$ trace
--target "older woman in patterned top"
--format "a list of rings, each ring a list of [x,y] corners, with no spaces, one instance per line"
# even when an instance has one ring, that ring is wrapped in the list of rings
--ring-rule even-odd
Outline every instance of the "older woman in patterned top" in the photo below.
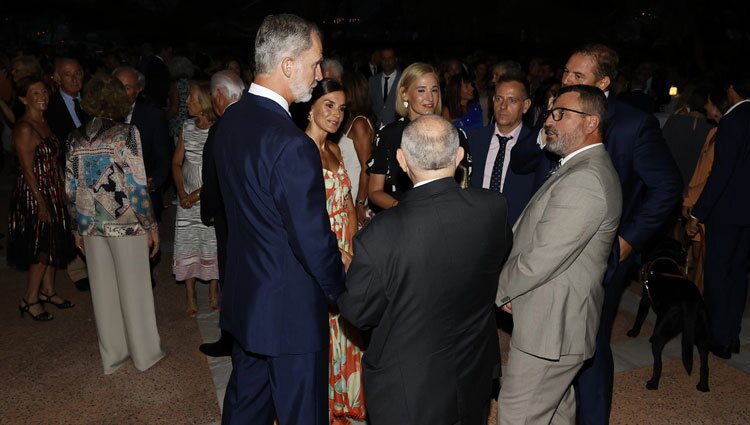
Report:
[[[128,114],[130,107],[124,87],[114,76],[97,75],[86,85],[81,106],[93,119],[69,135],[66,174],[66,186],[76,245],[86,256],[100,350],[105,375],[113,373],[130,357],[138,370],[145,371],[164,357],[156,324],[153,295],[150,285],[149,266],[149,255],[154,256],[159,248],[159,236],[149,197],[141,149],[140,136],[135,126],[121,123],[120,119]]]

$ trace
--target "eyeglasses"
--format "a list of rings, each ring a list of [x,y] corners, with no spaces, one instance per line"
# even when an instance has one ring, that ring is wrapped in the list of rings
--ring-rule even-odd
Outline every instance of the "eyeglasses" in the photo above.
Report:
[[[591,114],[584,112],[567,108],[561,107],[550,109],[545,116],[545,120],[547,116],[551,116],[554,121],[558,121],[562,120],[565,112],[571,112],[586,116],[591,116]]]

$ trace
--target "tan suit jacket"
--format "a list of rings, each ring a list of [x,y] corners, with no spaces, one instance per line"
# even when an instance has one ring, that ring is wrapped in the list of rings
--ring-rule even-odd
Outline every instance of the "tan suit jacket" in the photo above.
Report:
[[[607,261],[618,227],[622,206],[622,198],[619,180],[605,147],[600,144],[575,155],[547,180],[532,198],[513,229],[514,238],[512,250],[500,275],[496,304],[502,305],[512,301],[514,324],[512,340],[515,347],[529,354],[556,361],[561,355],[580,354],[586,359],[593,355],[603,300],[602,280],[607,267]]]

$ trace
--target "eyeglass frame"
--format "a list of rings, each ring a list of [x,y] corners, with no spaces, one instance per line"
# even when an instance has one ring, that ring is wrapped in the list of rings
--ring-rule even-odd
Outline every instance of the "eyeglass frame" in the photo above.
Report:
[[[593,114],[588,113],[564,107],[557,107],[546,111],[544,119],[551,116],[554,121],[558,122],[562,120],[565,112],[571,112],[586,116],[592,116]],[[555,118],[556,111],[560,111],[559,118]]]

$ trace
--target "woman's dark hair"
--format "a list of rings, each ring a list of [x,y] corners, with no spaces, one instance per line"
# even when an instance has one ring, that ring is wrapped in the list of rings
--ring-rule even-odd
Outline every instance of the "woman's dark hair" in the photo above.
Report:
[[[698,112],[704,115],[706,114],[705,105],[708,99],[710,88],[705,86],[697,86],[692,88],[686,100],[686,104],[690,111]]]
[[[470,103],[477,100],[477,91],[475,86],[474,88],[474,75],[462,68],[462,70],[457,74],[450,78],[447,84],[446,89],[447,105],[450,116],[454,119],[458,118],[464,114],[468,108],[464,109],[461,104],[461,96],[462,84],[468,83],[472,85],[473,89],[473,98],[468,102]]]
[[[546,110],[547,106],[547,102],[546,97],[551,88],[556,85],[561,86],[560,80],[554,77],[550,77],[542,81],[534,93],[532,101],[532,104]]]
[[[374,113],[372,107],[372,103],[367,80],[362,74],[355,72],[345,72],[342,77],[342,83],[347,101],[347,110],[350,115],[354,117],[361,115],[366,117],[370,122],[374,122]]]
[[[313,90],[311,99],[309,103],[311,109],[312,105],[321,97],[329,93],[340,91],[344,91],[342,84],[335,80],[330,78],[325,78],[318,83]]]
[[[118,79],[111,75],[105,74],[96,74],[92,78],[85,86],[83,99],[81,102],[81,108],[92,117],[100,117],[118,120],[124,118],[129,114],[131,107],[124,86]]]
[[[49,92],[49,88],[46,83],[44,79],[37,75],[32,75],[23,78],[19,81],[16,87],[18,91],[18,97],[26,97],[28,93],[30,86],[41,82]]]

